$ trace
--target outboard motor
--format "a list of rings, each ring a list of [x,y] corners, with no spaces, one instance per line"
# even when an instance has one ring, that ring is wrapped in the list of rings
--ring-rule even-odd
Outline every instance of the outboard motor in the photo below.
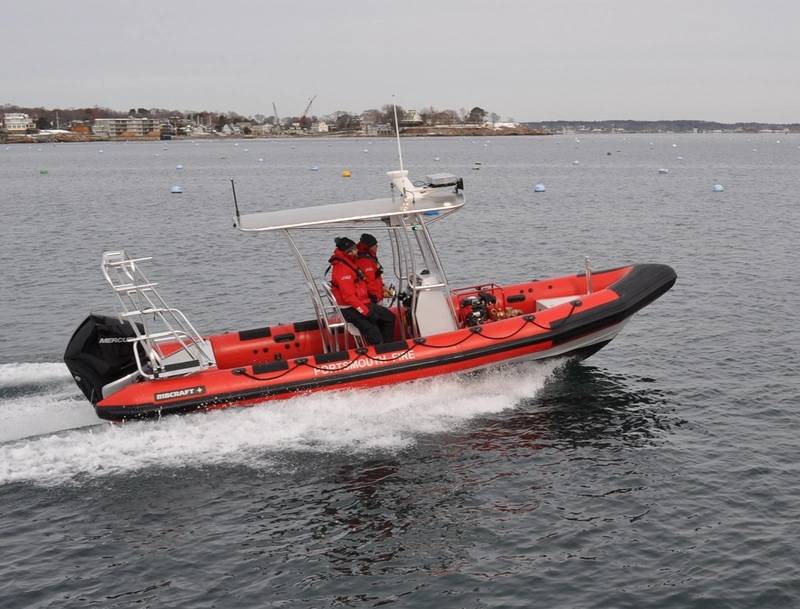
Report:
[[[130,323],[115,317],[92,314],[84,320],[75,332],[69,342],[64,355],[64,360],[70,372],[81,390],[93,405],[103,399],[103,386],[135,372],[137,368],[132,345],[127,339],[135,337],[136,333]],[[140,331],[144,329],[139,325]]]

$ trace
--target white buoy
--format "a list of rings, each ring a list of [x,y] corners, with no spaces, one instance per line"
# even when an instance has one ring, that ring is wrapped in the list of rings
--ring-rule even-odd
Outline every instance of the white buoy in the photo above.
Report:
[[[264,162],[264,159],[263,158],[259,158],[258,161],[259,162]]]
[[[176,166],[176,170],[182,170],[184,168],[183,165],[179,164],[177,165]]]
[[[659,168],[658,171],[659,174],[667,174],[669,173],[669,169],[665,168]]]
[[[546,190],[545,185],[542,183],[537,183],[534,188],[534,192],[545,192]]]
[[[683,157],[682,156],[678,156],[677,159],[678,160],[683,160]]]
[[[677,148],[677,144],[673,143],[672,146],[673,148]]]
[[[365,153],[368,153],[369,151],[369,150],[365,148],[364,150],[363,148],[363,152]]]
[[[573,163],[573,165],[579,165],[579,161],[578,160],[574,160]]]
[[[233,146],[237,146],[238,148],[239,144],[238,142],[233,144],[235,145]]]
[[[99,152],[97,153],[102,153],[104,152],[103,149],[101,149],[97,151]]]
[[[722,192],[724,191],[724,187],[720,184],[715,184],[712,189],[715,192]]]
[[[249,150],[250,149],[246,148],[245,147],[244,152],[249,152]]]
[[[315,165],[310,168],[311,171],[319,171],[319,167]]]
[[[435,156],[434,161],[439,161],[440,159],[440,157],[436,157]]]
[[[177,186],[172,186],[171,190],[169,191],[173,194],[179,194],[183,193],[183,188],[180,186],[179,186],[175,185]]]

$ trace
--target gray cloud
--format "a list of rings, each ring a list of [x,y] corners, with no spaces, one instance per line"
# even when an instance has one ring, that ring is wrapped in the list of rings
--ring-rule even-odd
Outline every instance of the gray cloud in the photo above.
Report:
[[[693,118],[728,121],[751,120],[782,122],[799,121],[800,81],[796,76],[800,50],[794,31],[800,15],[800,2],[775,0],[759,3],[735,0],[653,2],[645,0],[590,0],[477,2],[468,0],[385,2],[300,2],[116,1],[78,0],[67,4],[32,0],[4,6],[4,31],[0,41],[0,103],[72,106],[100,105],[121,109],[137,106],[222,110],[270,114],[273,99],[282,114],[299,114],[312,94],[319,94],[314,111],[359,110],[389,102],[393,92],[402,106],[456,108],[477,105],[515,119]]]

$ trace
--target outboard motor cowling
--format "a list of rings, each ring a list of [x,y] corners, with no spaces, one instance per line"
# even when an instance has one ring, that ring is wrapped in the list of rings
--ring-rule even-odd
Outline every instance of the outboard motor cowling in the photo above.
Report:
[[[103,398],[103,386],[137,371],[137,367],[132,345],[127,339],[135,337],[136,333],[130,323],[115,317],[91,314],[83,321],[70,339],[64,355],[64,361],[77,384],[89,401],[94,405]],[[140,331],[144,329],[139,325]]]

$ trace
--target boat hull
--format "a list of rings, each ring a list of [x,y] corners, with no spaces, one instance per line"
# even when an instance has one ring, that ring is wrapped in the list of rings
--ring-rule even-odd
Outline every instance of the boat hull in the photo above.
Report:
[[[566,358],[584,359],[606,345],[621,331],[632,315],[670,289],[676,280],[675,272],[666,265],[642,264],[596,273],[592,277],[593,290],[580,293],[585,281],[583,274],[547,279],[495,288],[503,303],[519,307],[519,314],[484,324],[422,338],[400,340],[381,345],[324,354],[318,343],[319,331],[313,322],[208,337],[217,355],[217,367],[173,378],[134,382],[97,402],[94,408],[101,419],[118,420],[247,405],[325,390],[360,389],[485,368],[508,362]],[[549,308],[539,308],[543,303],[554,298],[565,301]]]

